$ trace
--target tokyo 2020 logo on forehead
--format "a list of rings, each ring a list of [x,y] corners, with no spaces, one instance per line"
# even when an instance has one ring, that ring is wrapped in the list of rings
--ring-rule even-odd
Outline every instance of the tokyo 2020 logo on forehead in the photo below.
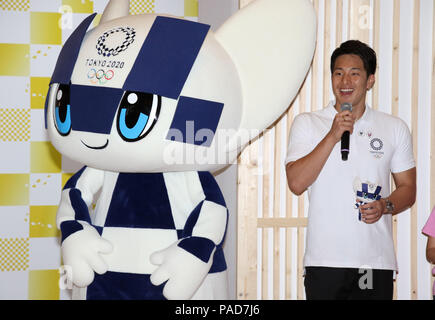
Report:
[[[135,39],[136,33],[135,29],[131,27],[118,27],[105,32],[102,36],[98,39],[96,47],[99,55],[103,55],[105,57],[117,56],[120,53],[126,50],[133,43]]]

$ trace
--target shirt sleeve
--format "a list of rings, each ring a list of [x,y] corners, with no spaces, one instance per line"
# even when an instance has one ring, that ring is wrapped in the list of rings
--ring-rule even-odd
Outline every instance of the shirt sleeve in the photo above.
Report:
[[[426,235],[427,236],[435,237],[435,207],[434,207],[431,214],[428,219],[425,225],[422,230],[422,233]]]
[[[391,170],[393,173],[397,173],[405,171],[415,167],[415,162],[413,152],[413,147],[411,134],[409,129],[404,120],[398,119],[398,123],[396,127],[396,137],[395,142],[396,146],[391,162]]]
[[[310,121],[308,113],[303,113],[296,116],[291,127],[289,137],[289,142],[286,155],[285,164],[295,161],[305,156],[311,152],[314,148],[313,142],[311,136],[306,133],[310,132]]]

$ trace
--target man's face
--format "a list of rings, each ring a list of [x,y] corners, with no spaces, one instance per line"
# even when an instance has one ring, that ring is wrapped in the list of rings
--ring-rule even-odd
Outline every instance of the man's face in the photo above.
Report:
[[[365,105],[366,92],[374,86],[375,79],[374,75],[367,76],[367,72],[364,67],[363,61],[359,56],[352,54],[346,54],[338,57],[336,60],[332,75],[332,87],[334,95],[336,99],[336,106],[339,106],[346,102],[351,103],[353,107],[364,107]]]

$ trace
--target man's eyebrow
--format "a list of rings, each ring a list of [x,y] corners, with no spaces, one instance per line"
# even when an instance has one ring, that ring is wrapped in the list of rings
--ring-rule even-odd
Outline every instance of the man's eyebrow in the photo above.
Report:
[[[346,68],[339,67],[335,67],[333,71],[339,70],[343,70]],[[349,69],[352,70],[364,70],[358,67],[353,67]]]

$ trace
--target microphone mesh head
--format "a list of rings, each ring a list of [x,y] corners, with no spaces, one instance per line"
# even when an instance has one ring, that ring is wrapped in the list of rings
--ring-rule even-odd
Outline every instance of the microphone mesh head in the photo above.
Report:
[[[344,112],[342,111],[347,111],[347,110],[351,112],[352,112],[352,104],[350,103],[343,103],[341,106],[341,111]]]

